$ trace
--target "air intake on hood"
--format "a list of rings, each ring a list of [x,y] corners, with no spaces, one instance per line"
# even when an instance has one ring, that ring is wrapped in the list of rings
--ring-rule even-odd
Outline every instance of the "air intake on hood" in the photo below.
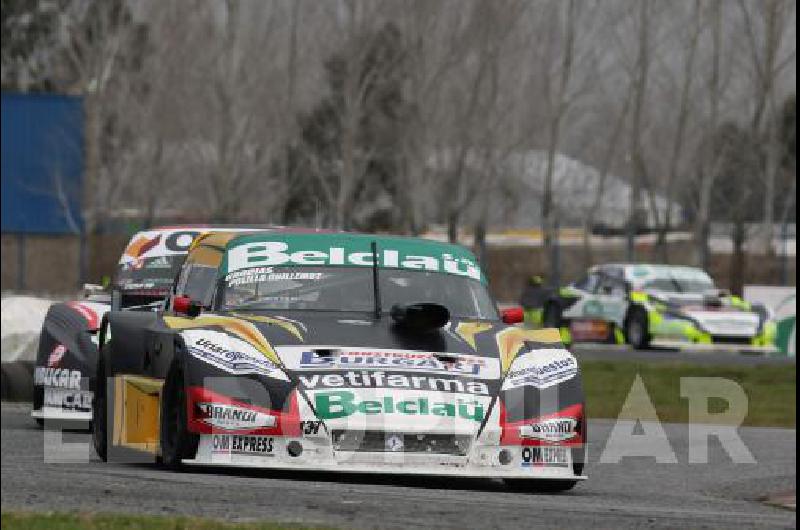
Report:
[[[424,332],[436,330],[444,326],[450,319],[450,315],[449,311],[445,306],[435,303],[416,303],[412,304],[396,304],[392,306],[390,313],[395,322],[399,327],[414,331],[420,331]]]

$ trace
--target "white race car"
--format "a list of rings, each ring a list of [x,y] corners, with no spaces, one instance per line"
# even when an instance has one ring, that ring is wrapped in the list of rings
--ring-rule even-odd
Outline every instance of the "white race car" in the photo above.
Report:
[[[709,275],[701,269],[682,266],[638,264],[609,264],[592,267],[583,278],[547,296],[539,313],[533,308],[525,312],[529,324],[560,328],[565,342],[601,342],[622,343],[626,341],[639,350],[652,345],[675,346],[690,345],[694,347],[718,345],[755,350],[773,350],[776,329],[767,309],[718,289]]]
[[[100,379],[95,400],[94,440],[98,454],[108,459],[133,450],[157,456],[165,466],[200,465],[499,478],[526,489],[556,491],[568,489],[584,478],[586,427],[583,390],[577,361],[562,345],[557,330],[531,330],[509,325],[522,321],[522,310],[507,310],[501,317],[489,295],[485,278],[472,255],[462,247],[419,239],[340,233],[276,231],[247,234],[214,233],[199,238],[190,250],[164,312],[111,311],[108,316],[110,340],[103,344],[97,370]]]

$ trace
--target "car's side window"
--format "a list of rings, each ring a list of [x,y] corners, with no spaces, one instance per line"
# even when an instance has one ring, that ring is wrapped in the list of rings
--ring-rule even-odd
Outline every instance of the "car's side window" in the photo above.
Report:
[[[604,275],[600,282],[599,289],[599,293],[616,297],[623,297],[626,293],[626,289],[624,281],[619,278]]]
[[[596,289],[599,282],[599,278],[597,273],[593,272],[587,275],[573,284],[574,288],[590,293],[594,293]]]
[[[188,297],[206,307],[210,307],[216,285],[216,277],[217,269],[207,265],[192,263],[185,266],[182,271],[178,282],[177,293]]]

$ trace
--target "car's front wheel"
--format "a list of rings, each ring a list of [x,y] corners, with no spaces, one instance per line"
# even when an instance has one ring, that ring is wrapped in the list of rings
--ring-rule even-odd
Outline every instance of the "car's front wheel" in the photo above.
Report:
[[[199,437],[188,430],[186,393],[184,383],[184,373],[180,364],[176,362],[169,371],[162,393],[160,434],[161,462],[165,467],[175,470],[181,467],[182,460],[194,457],[197,451]]]
[[[651,337],[649,331],[649,327],[647,314],[643,308],[639,307],[634,307],[626,320],[625,325],[626,336],[628,343],[636,349],[645,349],[649,346]]]

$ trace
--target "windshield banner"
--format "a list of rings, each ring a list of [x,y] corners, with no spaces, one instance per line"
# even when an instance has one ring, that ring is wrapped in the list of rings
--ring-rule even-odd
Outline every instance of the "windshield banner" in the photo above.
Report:
[[[370,246],[373,239],[368,237],[324,234],[298,234],[298,235],[244,238],[238,245],[228,250],[222,269],[223,275],[254,267],[287,266],[350,266],[373,267],[373,257]],[[382,268],[416,270],[445,273],[472,278],[484,282],[484,277],[473,255],[467,250],[458,246],[423,240],[380,237],[375,239],[378,249],[378,266]]]

